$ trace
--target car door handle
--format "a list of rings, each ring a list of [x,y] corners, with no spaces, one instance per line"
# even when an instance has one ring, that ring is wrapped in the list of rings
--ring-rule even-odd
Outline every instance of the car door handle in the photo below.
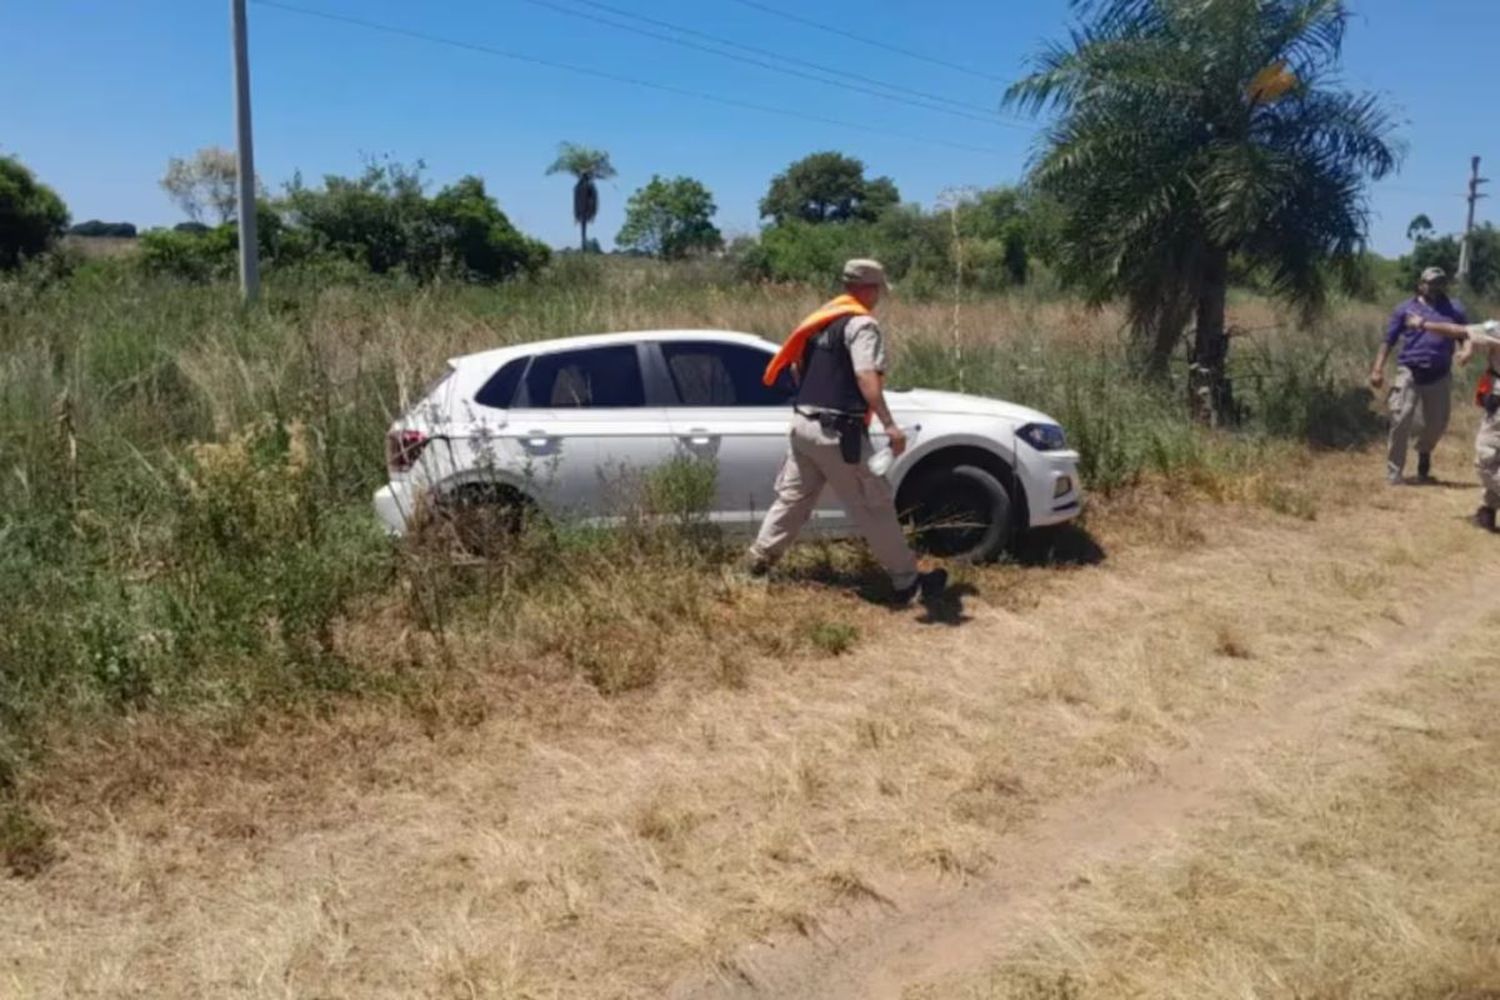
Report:
[[[684,436],[684,440],[690,445],[696,447],[707,447],[718,443],[718,435],[713,435],[705,428],[692,428]]]
[[[548,447],[554,440],[554,436],[543,430],[532,429],[526,432],[522,443],[529,448],[539,449]]]

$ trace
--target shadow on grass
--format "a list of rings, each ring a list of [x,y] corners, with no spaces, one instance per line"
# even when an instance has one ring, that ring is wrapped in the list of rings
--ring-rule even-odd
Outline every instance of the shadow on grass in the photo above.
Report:
[[[919,598],[904,606],[893,604],[894,591],[889,578],[880,567],[864,563],[844,564],[825,557],[791,571],[785,576],[788,583],[811,584],[847,592],[870,604],[885,608],[896,614],[921,607],[920,623],[959,626],[973,618],[964,612],[963,599],[978,592],[969,584],[952,584],[936,599],[927,602]]]
[[[1085,528],[1075,523],[1070,523],[1055,527],[1039,529],[1025,533],[1013,546],[1008,560],[1019,566],[1035,568],[1093,566],[1103,563],[1107,557],[1106,551]]]
[[[1309,404],[1309,422],[1306,434],[1307,441],[1315,448],[1346,449],[1364,446],[1387,436],[1387,419],[1372,408],[1372,392],[1364,387],[1349,387],[1335,393],[1321,394]]]
[[[1477,482],[1466,482],[1436,478],[1426,483],[1409,480],[1404,485],[1421,490],[1440,490],[1481,491],[1482,487]]]
[[[977,593],[977,588],[967,583],[961,583],[950,586],[940,595],[932,600],[919,602],[922,612],[917,620],[919,624],[958,627],[972,620],[972,616],[965,612],[963,603],[964,599]]]

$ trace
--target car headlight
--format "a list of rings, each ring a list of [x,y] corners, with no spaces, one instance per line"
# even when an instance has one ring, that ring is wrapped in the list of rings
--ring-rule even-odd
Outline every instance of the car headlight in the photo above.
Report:
[[[1042,452],[1060,450],[1067,448],[1065,433],[1059,425],[1046,423],[1028,423],[1017,430],[1017,436],[1024,440],[1035,449]]]

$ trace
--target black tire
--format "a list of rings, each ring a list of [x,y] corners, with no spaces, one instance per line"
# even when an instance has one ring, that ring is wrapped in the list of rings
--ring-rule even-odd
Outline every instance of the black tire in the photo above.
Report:
[[[918,547],[936,556],[970,562],[988,562],[997,559],[1011,542],[1014,533],[1013,504],[1005,485],[991,473],[977,466],[961,464],[924,473],[910,490],[907,519],[916,530]]]
[[[433,507],[434,519],[440,532],[466,553],[483,558],[493,558],[508,549],[536,520],[536,509],[528,499],[509,487],[493,484],[475,483],[459,487],[437,501]]]

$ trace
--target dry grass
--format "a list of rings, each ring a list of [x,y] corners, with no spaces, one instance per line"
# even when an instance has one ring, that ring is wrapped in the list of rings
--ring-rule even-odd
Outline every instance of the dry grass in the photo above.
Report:
[[[821,588],[796,582],[724,591],[736,642],[695,639],[667,651],[682,668],[660,675],[655,689],[606,697],[576,674],[516,673],[486,629],[461,636],[450,685],[414,695],[405,712],[368,702],[323,718],[278,716],[219,735],[146,718],[99,744],[75,737],[26,791],[57,836],[58,862],[34,880],[0,882],[0,981],[22,996],[377,996],[646,997],[693,969],[744,974],[740,948],[764,936],[817,934],[828,913],[873,905],[909,878],[982,878],[998,842],[1049,803],[1116,774],[1148,771],[1207,720],[1236,712],[1329,653],[1358,650],[1364,630],[1442,577],[1471,539],[1456,519],[1465,498],[1447,493],[1379,494],[1387,509],[1331,504],[1312,522],[1237,503],[1207,507],[1148,492],[1103,512],[1091,525],[1107,561],[1066,571],[1012,566],[964,573],[976,591],[953,624],[888,613],[844,594],[834,615]],[[817,660],[794,656],[811,621],[856,626],[860,639],[851,652]],[[1321,504],[1378,475],[1367,458],[1320,459]],[[1423,524],[1399,574],[1389,572],[1390,539]],[[380,631],[361,648],[388,657],[399,644]],[[1453,519],[1417,521],[1434,508]]]
[[[1243,778],[1248,791],[1237,811],[1186,843],[1165,845],[1156,858],[1124,868],[1094,872],[1052,906],[1051,915],[1026,944],[982,978],[913,991],[910,996],[1007,1000],[1082,1000],[1093,997],[1214,998],[1269,996],[1478,1000],[1500,996],[1500,882],[1492,862],[1500,851],[1500,738],[1493,723],[1500,699],[1492,637],[1500,616],[1492,613],[1453,636],[1439,637],[1403,686],[1370,703],[1353,725],[1321,735],[1314,745],[1285,746],[1269,753]]]

